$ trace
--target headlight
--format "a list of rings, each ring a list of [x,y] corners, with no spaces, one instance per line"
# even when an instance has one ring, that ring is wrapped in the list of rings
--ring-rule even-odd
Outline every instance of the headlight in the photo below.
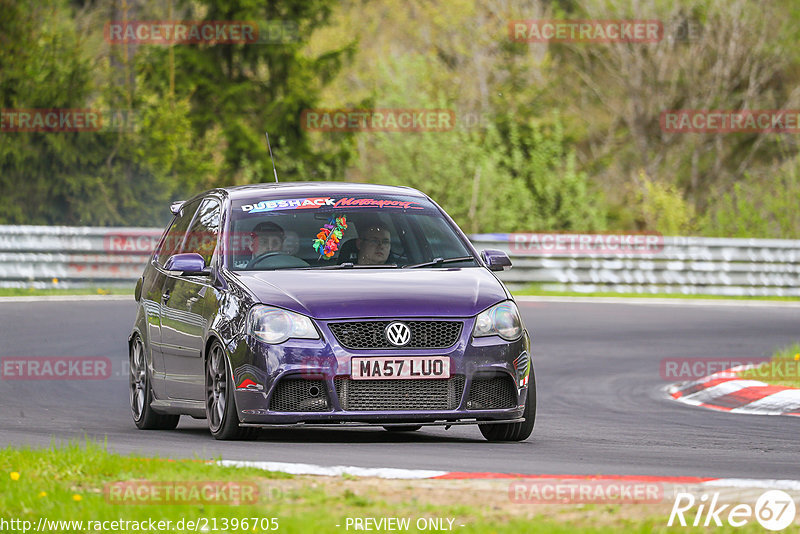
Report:
[[[250,309],[247,319],[247,334],[259,340],[269,344],[279,344],[290,338],[319,339],[319,335],[311,320],[306,316],[278,308],[261,305],[257,305]]]
[[[516,340],[520,337],[523,331],[522,322],[517,308],[513,301],[507,301],[496,305],[481,313],[477,316],[473,332],[473,337],[481,337],[497,335],[508,341]]]

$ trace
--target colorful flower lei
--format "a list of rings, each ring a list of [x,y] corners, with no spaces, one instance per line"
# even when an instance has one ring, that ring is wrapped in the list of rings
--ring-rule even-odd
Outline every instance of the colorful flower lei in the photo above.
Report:
[[[324,256],[326,259],[330,259],[338,249],[339,242],[342,237],[344,231],[347,227],[346,216],[337,217],[333,216],[329,222],[321,227],[316,239],[313,244],[313,248],[320,253],[320,258]]]

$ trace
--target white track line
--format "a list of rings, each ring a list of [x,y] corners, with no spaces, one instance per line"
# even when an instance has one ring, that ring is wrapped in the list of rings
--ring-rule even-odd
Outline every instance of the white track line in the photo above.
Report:
[[[247,467],[293,474],[302,475],[341,476],[345,474],[363,477],[371,477],[389,479],[425,479],[445,475],[446,471],[400,469],[396,468],[370,468],[351,466],[324,466],[311,464],[255,461],[240,461],[222,460],[217,463],[222,466],[241,467]]]
[[[782,301],[731,299],[718,299],[662,298],[616,297],[581,297],[559,296],[514,296],[515,301],[520,302],[580,303],[650,305],[695,306],[754,307],[771,307],[800,308],[800,301]]]
[[[774,489],[800,491],[800,481],[796,480],[772,479],[749,479],[724,478],[704,482],[702,484],[707,486],[724,487]]]
[[[52,295],[30,296],[0,297],[0,304],[7,303],[34,302],[58,302],[81,301],[134,301],[133,294],[129,295]]]
[[[278,462],[221,460],[216,464],[227,467],[253,468],[299,475],[339,476],[346,474],[361,477],[371,477],[387,479],[427,479],[447,475],[446,471],[404,469],[392,468],[370,468],[351,466],[325,466],[310,464]],[[800,480],[723,478],[701,482],[700,484],[717,487],[754,488],[764,488],[800,491]],[[476,479],[487,480],[484,473],[476,473]],[[499,478],[494,480],[511,482],[514,478]],[[591,478],[603,479],[603,475],[598,475]],[[665,477],[665,482],[670,483],[670,477]],[[461,478],[448,480],[470,480]]]

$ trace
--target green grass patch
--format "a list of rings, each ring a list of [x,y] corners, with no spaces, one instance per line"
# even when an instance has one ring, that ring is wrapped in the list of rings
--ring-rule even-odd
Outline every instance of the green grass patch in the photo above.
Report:
[[[79,288],[44,288],[40,289],[34,288],[0,288],[0,297],[35,296],[62,296],[85,295],[129,295],[133,296],[134,288],[132,284],[130,287],[124,286],[95,287]]]
[[[563,290],[547,290],[543,288],[543,284],[530,284],[522,289],[511,291],[516,296],[557,296],[580,297],[617,297],[640,298],[668,298],[685,299],[738,300],[759,300],[782,301],[800,301],[798,297],[766,296],[732,296],[697,294],[661,293],[628,293],[596,291],[594,292],[582,292]]]
[[[789,387],[800,388],[800,343],[794,343],[791,345],[780,348],[775,351],[770,361],[760,364],[756,368],[741,373],[740,378],[759,380],[769,384]]]
[[[200,460],[173,460],[111,454],[101,445],[87,443],[40,449],[7,448],[0,450],[0,518],[27,521],[34,530],[41,517],[51,521],[82,521],[83,531],[94,529],[96,521],[169,521],[171,527],[157,530],[161,532],[195,531],[186,525],[187,521],[204,521],[210,532],[274,532],[272,519],[277,520],[278,532],[346,533],[347,518],[408,518],[411,532],[417,532],[416,523],[420,518],[441,519],[446,526],[452,518],[452,531],[468,533],[493,532],[497,533],[646,532],[665,532],[669,502],[654,513],[637,505],[556,505],[542,511],[529,505],[508,502],[508,481],[488,490],[469,486],[470,481],[392,481],[346,477],[321,477],[295,476],[252,469],[223,467]],[[146,487],[159,484],[177,486],[212,482],[216,484],[255,485],[259,488],[257,500],[238,505],[211,503],[134,504],[111,499],[106,485],[122,482]],[[51,522],[45,531],[75,532],[80,529],[61,526],[57,530]],[[721,529],[722,532],[756,532],[755,527],[749,525],[742,529]],[[138,532],[129,525],[118,529],[113,532]],[[697,533],[703,529],[680,529]],[[177,528],[182,519],[184,529]]]

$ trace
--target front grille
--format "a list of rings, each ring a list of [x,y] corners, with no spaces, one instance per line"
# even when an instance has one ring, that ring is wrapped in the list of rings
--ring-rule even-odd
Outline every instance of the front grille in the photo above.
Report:
[[[449,379],[407,379],[385,380],[353,380],[347,377],[337,377],[334,382],[339,401],[343,410],[358,411],[433,410],[455,410],[460,403],[464,388],[465,379],[464,375],[454,375]]]
[[[349,349],[383,349],[434,348],[438,349],[450,347],[457,342],[461,333],[462,322],[456,321],[401,321],[411,329],[411,337],[409,343],[399,348],[390,344],[385,334],[386,326],[395,321],[363,321],[361,322],[350,322],[330,323],[329,327],[340,344]]]
[[[313,380],[286,378],[280,380],[276,386],[270,401],[269,409],[273,411],[286,412],[309,412],[330,411],[327,391],[323,380]]]
[[[477,377],[472,380],[467,402],[467,409],[476,410],[499,409],[505,409],[517,407],[517,389],[512,377],[508,375],[503,376],[485,377]]]

